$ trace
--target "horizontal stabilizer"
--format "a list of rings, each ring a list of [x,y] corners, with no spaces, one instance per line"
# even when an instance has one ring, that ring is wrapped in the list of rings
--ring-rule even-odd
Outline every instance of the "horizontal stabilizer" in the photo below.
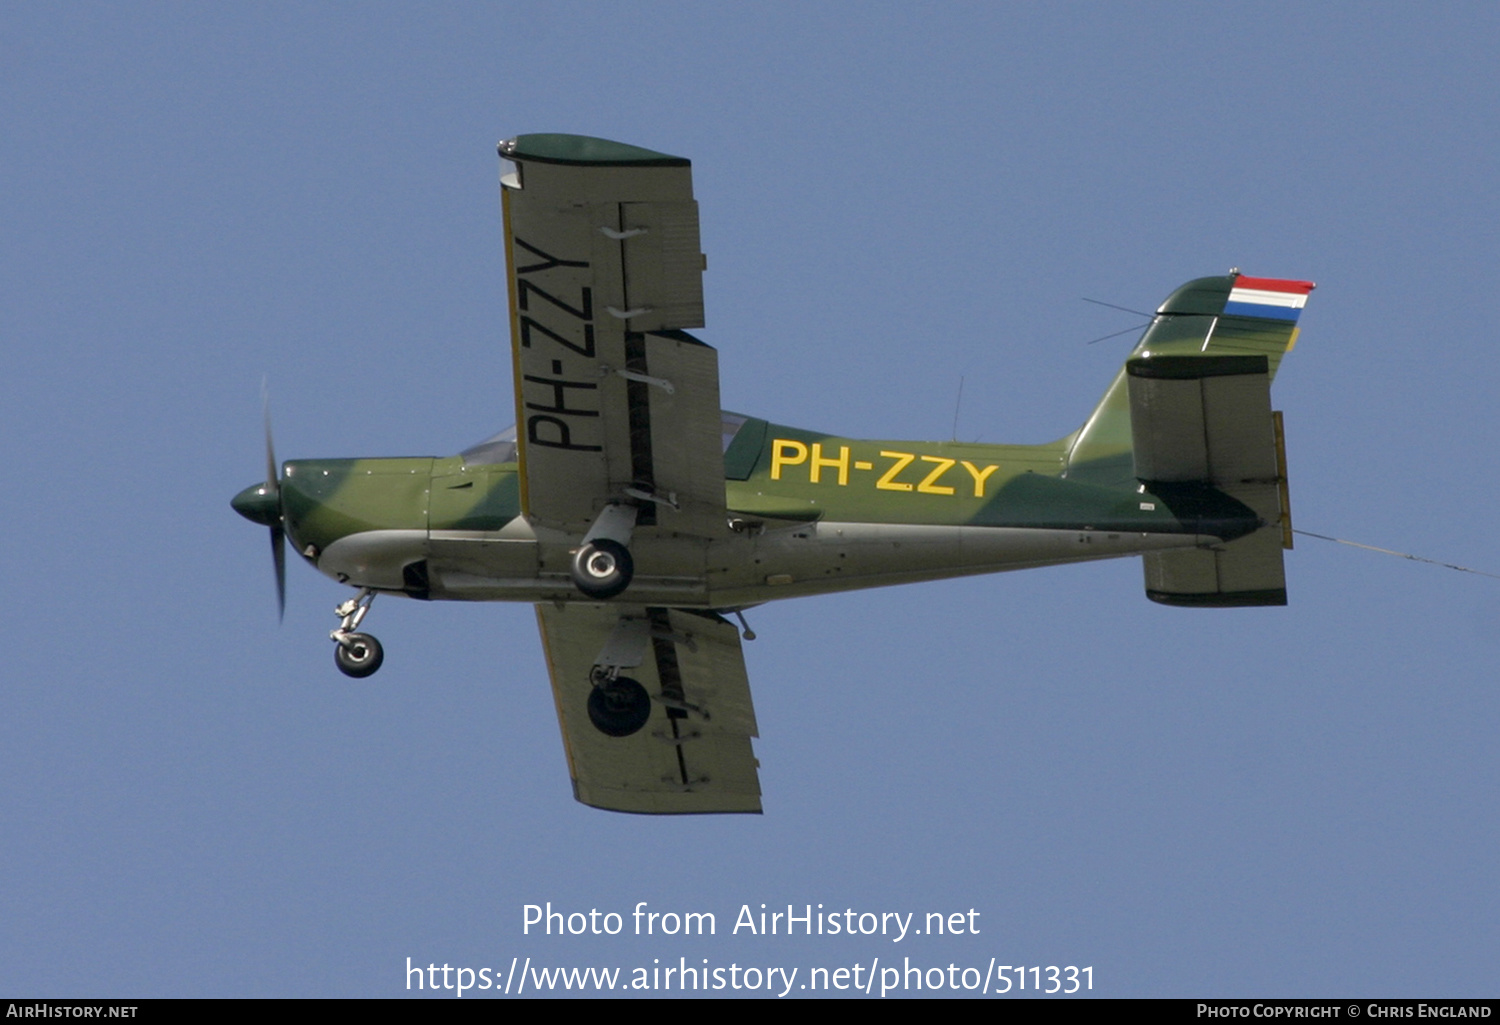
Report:
[[[1212,549],[1194,549],[1149,553],[1143,556],[1147,597],[1161,604],[1197,607],[1281,606],[1288,604],[1279,531],[1266,527],[1248,536]]]
[[[1165,604],[1210,607],[1287,604],[1283,561],[1284,463],[1270,401],[1268,361],[1264,356],[1184,356],[1137,357],[1126,363],[1135,474],[1145,485],[1197,485],[1215,488],[1251,508],[1263,525],[1252,533],[1210,548],[1153,553],[1143,556],[1147,597]]]
[[[1268,362],[1264,356],[1157,356],[1132,359],[1127,363],[1135,476],[1142,481],[1172,483],[1204,483],[1227,489],[1248,482],[1276,483],[1277,463],[1269,393]]]

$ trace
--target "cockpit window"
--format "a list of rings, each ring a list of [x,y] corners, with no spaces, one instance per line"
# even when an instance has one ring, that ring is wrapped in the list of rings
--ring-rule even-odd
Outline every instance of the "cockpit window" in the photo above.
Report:
[[[512,426],[484,440],[463,450],[461,454],[466,466],[489,465],[515,462],[517,458],[516,428]]]
[[[760,457],[768,427],[766,420],[726,412],[722,413],[722,435],[724,447],[725,478],[733,480],[747,480],[753,472]]]
[[[736,435],[749,418],[738,414],[722,412],[722,441],[723,451],[727,452]]]

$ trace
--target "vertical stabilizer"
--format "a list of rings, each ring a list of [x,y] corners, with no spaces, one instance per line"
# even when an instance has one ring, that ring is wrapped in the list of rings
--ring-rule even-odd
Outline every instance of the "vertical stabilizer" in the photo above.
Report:
[[[1314,285],[1305,281],[1248,277],[1234,272],[1227,276],[1202,278],[1184,284],[1166,299],[1129,359],[1134,362],[1162,356],[1189,357],[1260,356],[1266,359],[1268,380],[1274,377],[1282,357],[1295,345],[1298,318]],[[1128,377],[1123,366],[1085,425],[1073,436],[1066,459],[1066,477],[1103,485],[1130,485],[1135,479]]]

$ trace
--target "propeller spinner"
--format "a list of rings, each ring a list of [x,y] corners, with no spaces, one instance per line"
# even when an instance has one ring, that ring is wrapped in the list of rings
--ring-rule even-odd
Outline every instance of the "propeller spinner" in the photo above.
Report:
[[[285,598],[285,531],[280,486],[271,429],[268,396],[264,400],[265,413],[266,478],[264,483],[250,486],[231,499],[231,507],[246,519],[270,528],[272,550],[277,592],[279,618],[284,618]]]

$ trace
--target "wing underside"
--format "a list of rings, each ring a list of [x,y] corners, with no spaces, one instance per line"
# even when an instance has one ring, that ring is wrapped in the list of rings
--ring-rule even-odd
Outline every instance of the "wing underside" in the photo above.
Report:
[[[653,607],[569,604],[536,606],[575,797],[582,803],[609,810],[643,813],[686,813],[761,812],[760,789],[751,740],[758,733],[737,629],[715,614]],[[626,737],[608,736],[595,728],[588,713],[592,668],[600,651],[633,635],[640,638],[639,664],[620,671],[639,682],[651,697],[651,714],[644,727]]]
[[[501,153],[519,169],[502,180],[510,279],[522,508],[538,528],[581,536],[606,504],[629,500],[642,506],[638,526],[698,537],[717,537],[725,531],[721,428],[716,351],[682,330],[703,324],[702,275],[704,265],[687,161],[655,154],[642,160],[612,144],[549,150],[529,135],[502,144]]]
[[[510,296],[522,510],[536,532],[543,571],[593,536],[623,541],[626,535],[597,532],[628,508],[636,579],[701,580],[707,541],[728,535],[717,352],[683,330],[703,325],[702,257],[689,161],[604,140],[532,134],[501,143],[500,153],[517,168],[502,179]],[[538,604],[537,612],[576,798],[597,808],[644,813],[760,812],[757,766],[750,743],[756,729],[738,630],[715,614],[635,604]],[[622,693],[641,694],[650,698],[645,724],[620,711]],[[601,694],[609,694],[617,707],[600,713]]]

